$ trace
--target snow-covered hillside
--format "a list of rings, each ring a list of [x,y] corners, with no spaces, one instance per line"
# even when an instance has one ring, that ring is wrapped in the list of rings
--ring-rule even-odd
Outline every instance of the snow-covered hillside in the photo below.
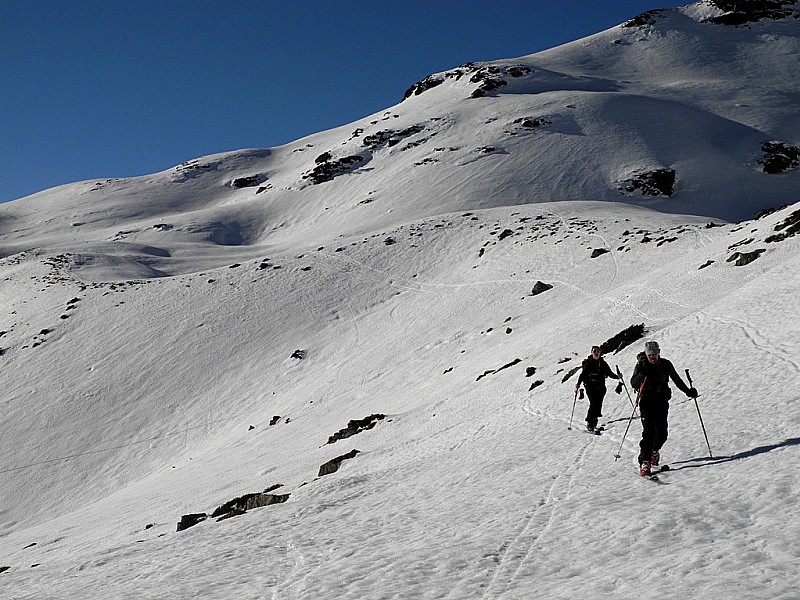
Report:
[[[281,147],[208,156],[152,176],[68,184],[0,207],[0,585],[9,598],[686,598],[715,593],[727,598],[797,598],[800,527],[792,515],[800,490],[794,468],[800,443],[799,197],[797,164],[798,23],[785,2],[788,17],[725,25],[724,2],[647,14],[627,24],[540,54],[437,74],[410,88],[407,99],[382,114]],[[697,404],[675,392],[664,459],[673,467],[656,484],[636,476],[639,426],[628,400],[608,386],[601,437],[582,432],[586,401],[579,400],[570,425],[576,369],[591,348],[638,324],[645,336],[606,356],[628,379],[644,339],[656,339],[682,375],[687,368],[701,395]],[[243,511],[220,506],[249,494],[264,506]]]
[[[800,101],[800,29],[797,18],[765,19],[738,26],[718,24],[708,20],[724,12],[707,1],[685,7],[651,13],[585,39],[538,54],[490,63],[472,63],[432,76],[412,86],[400,104],[352,124],[317,134],[279,148],[231,152],[188,161],[163,173],[132,179],[98,179],[49,190],[0,209],[3,232],[0,255],[45,246],[83,252],[88,267],[112,254],[120,279],[189,272],[197,243],[209,242],[218,256],[221,244],[239,250],[257,245],[288,249],[304,238],[311,247],[328,242],[332,234],[360,235],[402,224],[405,220],[468,210],[562,200],[615,200],[678,214],[692,214],[734,221],[753,218],[756,212],[795,200],[800,183],[800,123],[796,109]]]

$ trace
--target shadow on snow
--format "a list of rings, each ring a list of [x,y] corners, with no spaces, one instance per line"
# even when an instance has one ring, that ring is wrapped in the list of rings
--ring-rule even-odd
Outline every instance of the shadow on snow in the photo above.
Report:
[[[749,458],[763,454],[782,448],[800,445],[800,438],[790,438],[778,443],[757,447],[753,449],[735,454],[726,456],[695,458],[671,463],[675,465],[684,465],[679,467],[673,467],[672,470],[677,470],[702,467],[720,464]]]

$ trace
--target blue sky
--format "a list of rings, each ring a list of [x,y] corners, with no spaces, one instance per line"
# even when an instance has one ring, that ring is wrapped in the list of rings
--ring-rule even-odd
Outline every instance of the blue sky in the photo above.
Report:
[[[202,155],[248,147],[271,147],[350,122],[398,103],[409,86],[428,75],[469,62],[515,57],[540,51],[611,27],[647,10],[686,4],[661,0],[557,0],[497,0],[313,1],[101,0],[1,0],[0,5],[0,203],[61,184],[87,179],[135,176],[160,171]]]

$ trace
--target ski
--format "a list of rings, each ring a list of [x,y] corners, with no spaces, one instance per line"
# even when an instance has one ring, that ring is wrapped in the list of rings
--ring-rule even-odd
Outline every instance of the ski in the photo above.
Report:
[[[669,465],[664,465],[660,467],[656,467],[652,469],[650,474],[644,475],[640,473],[640,478],[651,480],[649,481],[657,482],[661,483],[658,475],[663,472],[669,471],[670,469]]]

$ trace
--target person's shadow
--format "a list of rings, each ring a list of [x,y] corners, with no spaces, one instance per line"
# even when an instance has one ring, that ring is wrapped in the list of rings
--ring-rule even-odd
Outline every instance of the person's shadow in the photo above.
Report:
[[[750,450],[735,454],[726,456],[695,458],[690,459],[673,463],[673,465],[683,465],[678,467],[672,467],[671,470],[677,470],[704,467],[748,458],[783,448],[800,445],[800,438],[790,438],[782,442],[758,447]]]

